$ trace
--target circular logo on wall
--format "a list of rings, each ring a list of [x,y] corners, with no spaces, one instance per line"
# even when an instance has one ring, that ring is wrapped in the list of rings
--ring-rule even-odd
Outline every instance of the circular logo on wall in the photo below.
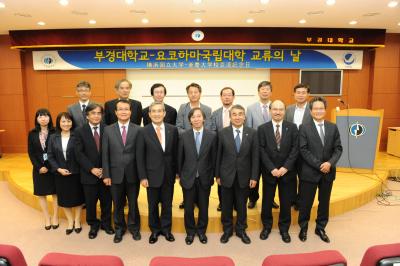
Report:
[[[54,67],[55,63],[56,63],[56,59],[51,55],[44,55],[41,60],[43,65],[48,68],[50,68]]]
[[[193,31],[193,32],[191,36],[194,41],[202,41],[204,38],[205,37],[204,33],[200,30],[197,30]]]
[[[347,65],[349,66],[356,62],[356,58],[357,59],[355,55],[351,52],[346,52],[343,56],[343,62]]]
[[[358,122],[354,123],[355,124],[350,125],[349,130],[349,134],[354,137],[357,138],[365,134],[366,130],[366,127]]]

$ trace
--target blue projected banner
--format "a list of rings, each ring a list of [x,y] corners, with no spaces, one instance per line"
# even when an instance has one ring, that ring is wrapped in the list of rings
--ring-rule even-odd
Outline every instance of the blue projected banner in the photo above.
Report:
[[[68,70],[91,69],[362,69],[362,64],[363,52],[358,50],[327,50],[293,49],[95,49],[91,50],[69,50],[47,51],[33,51],[34,70]]]

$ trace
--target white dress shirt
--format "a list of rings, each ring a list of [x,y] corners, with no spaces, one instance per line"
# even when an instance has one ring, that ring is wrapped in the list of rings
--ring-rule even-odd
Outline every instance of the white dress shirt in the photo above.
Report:
[[[127,123],[123,124],[122,123],[118,121],[118,125],[120,130],[121,136],[123,131],[122,126],[125,126],[126,135],[127,133],[128,135],[129,121]]]
[[[242,143],[243,129],[243,125],[239,128],[235,128],[237,127],[232,126],[233,130],[233,135],[235,140],[237,134],[236,130],[239,130],[240,131],[239,136]]]
[[[96,130],[100,137],[100,124],[99,124],[96,126],[92,125],[89,121],[89,125],[91,129],[93,137],[94,135],[94,127],[98,127],[97,128]],[[122,134],[122,131],[121,132]]]
[[[281,121],[278,123],[273,120],[272,119],[273,129],[274,136],[276,133],[276,127],[277,129],[276,125],[279,124],[279,132],[282,139],[282,121]]]
[[[162,143],[161,144],[163,151],[165,151],[165,127],[163,122],[159,127],[160,127],[160,131],[162,139]],[[152,124],[154,128],[155,132],[157,132],[157,128],[158,126],[156,124],[152,123]]]
[[[306,108],[308,107],[306,102],[306,104],[302,107],[298,107],[296,103],[293,121],[297,126],[299,129],[299,127],[302,123]]]

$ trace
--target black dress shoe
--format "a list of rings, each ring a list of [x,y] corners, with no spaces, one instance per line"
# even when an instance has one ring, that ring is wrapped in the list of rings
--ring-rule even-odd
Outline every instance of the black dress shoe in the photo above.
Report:
[[[150,237],[149,238],[149,243],[152,244],[156,243],[158,240],[158,238],[159,234],[157,233],[151,233]]]
[[[121,232],[116,232],[114,236],[113,242],[116,243],[117,243],[121,242],[123,238],[123,234],[125,233]]]
[[[52,229],[53,229],[55,230],[59,228],[59,224],[55,225],[51,225]]]
[[[202,244],[206,244],[208,241],[207,236],[205,234],[201,233],[198,234],[199,239]]]
[[[248,208],[251,209],[252,209],[256,206],[256,202],[250,201],[248,203]]]
[[[166,240],[170,242],[174,242],[175,240],[175,239],[172,233],[168,232],[164,234]]]
[[[80,228],[74,228],[74,231],[78,234],[82,231],[82,227],[78,227]]]
[[[232,236],[232,233],[228,233],[224,232],[220,239],[220,242],[224,244],[228,242],[230,237]]]
[[[74,230],[74,228],[70,229],[66,229],[66,235],[70,235]]]
[[[279,209],[279,205],[274,201],[273,200],[272,208],[277,209]]]
[[[193,243],[194,239],[195,236],[193,235],[187,235],[185,239],[185,243],[188,245],[191,245]]]
[[[91,226],[90,229],[89,233],[88,234],[89,239],[95,239],[97,236],[99,228],[95,226]]]
[[[49,230],[53,227],[51,225],[43,227],[46,229],[44,230]]]
[[[184,201],[182,201],[179,205],[179,209],[184,209]]]
[[[100,228],[106,232],[106,234],[113,235],[115,232],[113,228],[109,226],[101,226]]]
[[[222,204],[218,204],[217,211],[220,212],[222,210],[221,205]]]
[[[281,233],[281,237],[283,241],[283,242],[288,243],[292,242],[291,241],[291,238],[289,234],[287,233],[289,232],[281,232],[280,235]]]
[[[307,239],[307,229],[301,229],[299,235],[299,239],[303,242],[305,242]]]
[[[250,244],[251,242],[250,238],[248,236],[244,230],[243,232],[237,233],[236,234],[241,240],[242,242],[246,244]]]
[[[315,234],[319,236],[321,239],[323,241],[327,243],[330,243],[330,239],[329,238],[323,229],[315,229]]]
[[[142,240],[141,239],[141,235],[139,231],[133,231],[132,234],[132,238],[136,241]]]
[[[268,238],[271,231],[271,229],[267,229],[265,228],[261,231],[260,235],[260,239],[262,240],[266,240]]]

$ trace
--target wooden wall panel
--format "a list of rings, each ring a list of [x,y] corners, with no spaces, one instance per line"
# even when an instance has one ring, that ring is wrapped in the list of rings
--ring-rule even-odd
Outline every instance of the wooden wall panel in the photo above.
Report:
[[[387,94],[394,93],[398,93],[400,85],[399,82],[399,78],[400,76],[399,71],[399,67],[376,67],[374,73],[374,83],[373,81],[374,94],[379,93],[389,93]]]
[[[400,46],[398,45],[400,42],[400,34],[386,34],[386,38],[385,47],[376,49],[375,67],[379,68],[382,67],[399,67],[400,65]]]
[[[10,49],[10,40],[8,35],[0,35],[0,69],[21,69],[20,52],[19,50]]]
[[[22,78],[22,74],[21,69],[15,68],[0,68],[0,94],[2,95],[6,94],[10,95],[17,94],[22,95],[23,93]]]

